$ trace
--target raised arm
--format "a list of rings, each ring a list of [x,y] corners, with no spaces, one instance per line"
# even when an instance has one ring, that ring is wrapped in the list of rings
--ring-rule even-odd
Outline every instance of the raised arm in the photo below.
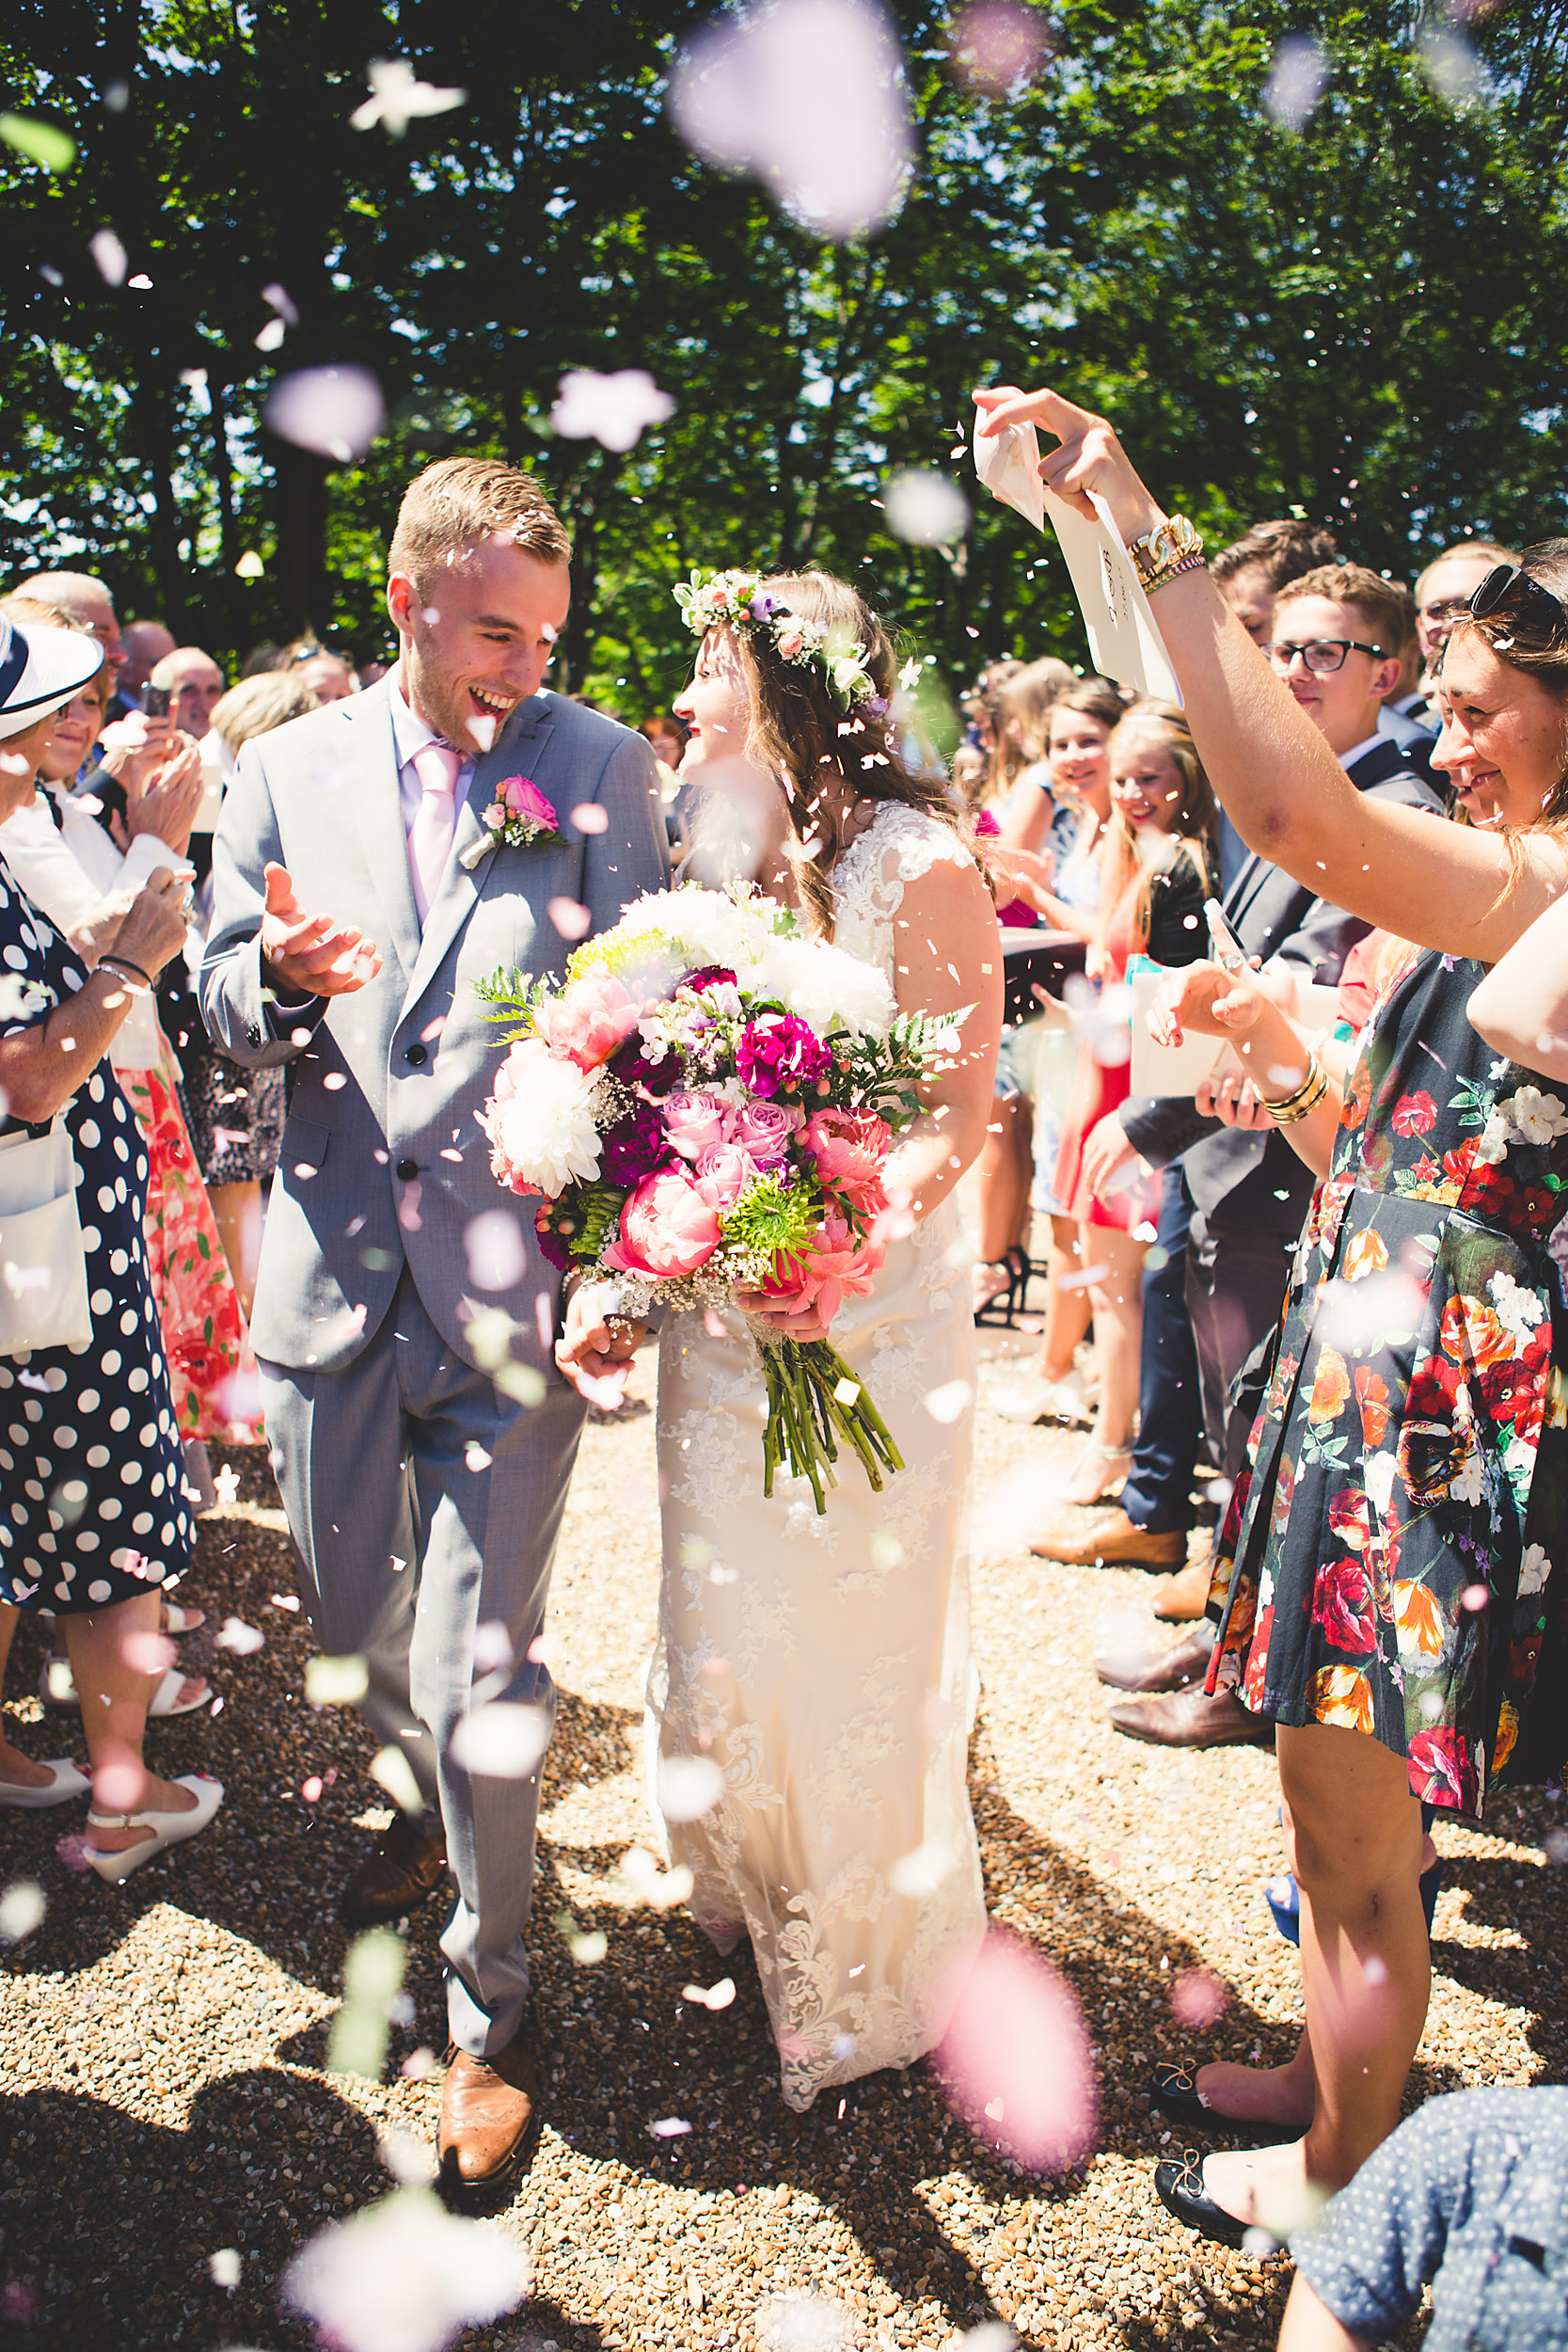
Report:
[[[1398,934],[1446,953],[1492,962],[1503,954],[1568,879],[1568,857],[1545,834],[1516,834],[1517,881],[1505,844],[1486,830],[1440,824],[1416,811],[1356,792],[1338,761],[1199,566],[1157,589],[1153,608],[1206,771],[1227,813],[1249,846],[1331,901]],[[1092,518],[1091,489],[1104,498],[1124,541],[1131,543],[1167,518],[1139,478],[1107,421],[1046,390],[1027,393],[1010,387],[975,393],[990,433],[1028,421],[1044,428],[1061,446],[1041,460],[1041,477],[1067,502]]]

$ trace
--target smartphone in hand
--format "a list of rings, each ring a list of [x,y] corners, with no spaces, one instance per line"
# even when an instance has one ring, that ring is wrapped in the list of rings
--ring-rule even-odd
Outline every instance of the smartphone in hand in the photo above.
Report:
[[[173,689],[147,684],[143,688],[140,699],[140,707],[144,714],[150,718],[167,718],[170,711]]]

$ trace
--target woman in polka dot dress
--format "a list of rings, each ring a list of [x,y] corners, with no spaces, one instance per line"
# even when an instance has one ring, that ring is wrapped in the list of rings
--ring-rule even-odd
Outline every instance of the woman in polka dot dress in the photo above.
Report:
[[[222,1798],[220,1785],[196,1776],[164,1782],[144,1770],[141,1748],[149,1702],[161,1677],[155,1661],[163,1584],[189,1565],[195,1527],[183,1497],[181,1451],[142,1236],[147,1154],[105,1055],[133,1001],[184,938],[183,882],[166,869],[148,882],[92,972],[22,894],[0,857],[0,1134],[40,1132],[62,1110],[76,1161],[93,1334],[89,1343],[0,1357],[0,1672],[18,1609],[55,1610],[79,1690],[94,1786],[86,1857],[103,1878],[119,1881],[164,1848],[207,1825]],[[50,690],[79,683],[82,640],[50,628],[14,629],[0,619],[0,819],[24,788],[56,703]],[[70,1766],[39,1766],[0,1741],[0,1802],[26,1805],[57,1800]]]

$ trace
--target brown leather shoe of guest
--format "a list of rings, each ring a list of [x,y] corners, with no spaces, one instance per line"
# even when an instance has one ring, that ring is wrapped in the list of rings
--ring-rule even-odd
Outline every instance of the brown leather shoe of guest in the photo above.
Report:
[[[1188,1623],[1203,1616],[1207,1608],[1212,1570],[1212,1551],[1211,1546],[1174,1575],[1153,1604],[1152,1614],[1161,1621],[1167,1623]]]
[[[414,1827],[401,1811],[372,1851],[350,1876],[342,1894],[343,1915],[354,1922],[380,1922],[397,1919],[420,1906],[439,1886],[446,1869],[447,1849],[444,1832],[426,1835]]]
[[[521,2027],[509,2044],[481,2059],[451,2049],[443,2089],[437,2143],[439,2185],[444,2190],[469,2191],[492,2187],[519,2169],[540,2121],[540,2097],[531,2042]]]
[[[1141,1740],[1179,1748],[1201,1748],[1242,1743],[1272,1746],[1275,1730],[1272,1722],[1248,1711],[1230,1691],[1220,1691],[1211,1697],[1196,1685],[1164,1695],[1120,1701],[1110,1708],[1110,1721],[1117,1730]]]
[[[1154,1532],[1137,1527],[1122,1510],[1117,1510],[1104,1525],[1087,1536],[1051,1534],[1032,1543],[1029,1549],[1037,1556],[1074,1565],[1128,1565],[1157,1570],[1180,1569],[1186,1558],[1187,1537],[1179,1531]]]
[[[1178,1644],[1131,1662],[1108,1656],[1096,1659],[1096,1671],[1102,1684],[1143,1695],[1179,1692],[1204,1677],[1212,1647],[1213,1629],[1206,1622]]]

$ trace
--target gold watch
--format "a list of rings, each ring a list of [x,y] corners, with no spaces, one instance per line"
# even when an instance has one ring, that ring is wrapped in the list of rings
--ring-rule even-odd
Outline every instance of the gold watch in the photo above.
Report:
[[[1203,539],[1187,517],[1178,513],[1130,544],[1129,551],[1146,594],[1180,570],[1195,567],[1203,556]]]

